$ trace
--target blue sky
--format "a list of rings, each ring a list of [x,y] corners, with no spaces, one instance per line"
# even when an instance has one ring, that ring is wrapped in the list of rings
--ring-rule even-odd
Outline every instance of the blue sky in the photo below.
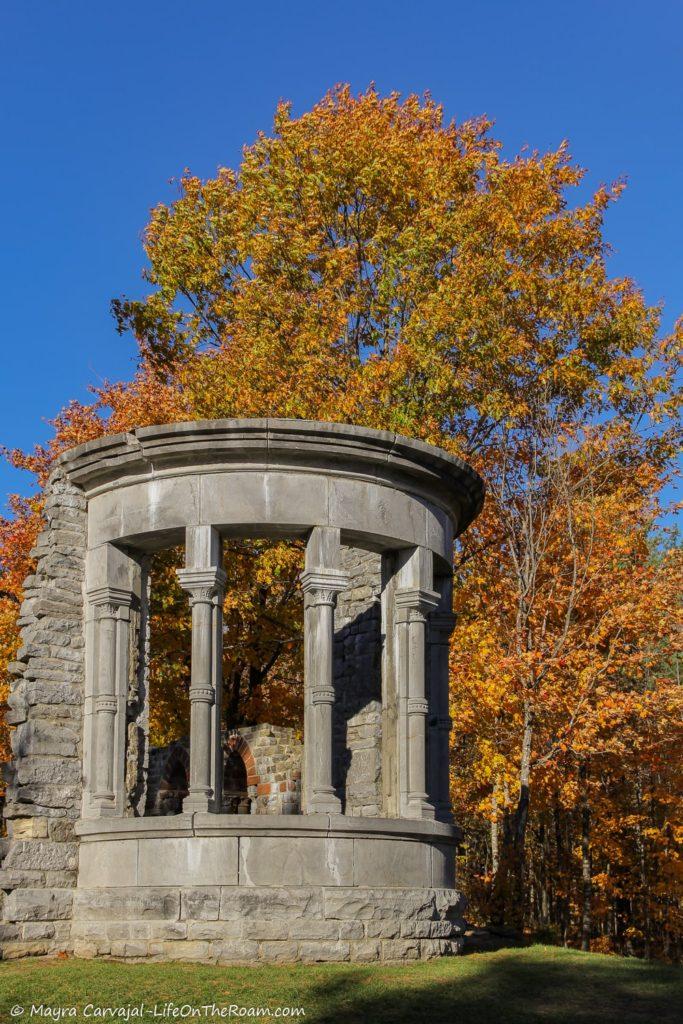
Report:
[[[243,4],[212,0],[119,0],[109,4],[76,0],[4,0],[0,8],[0,200],[3,243],[0,249],[1,343],[0,444],[28,448],[50,436],[47,422],[70,398],[87,399],[87,385],[130,376],[134,368],[134,345],[115,333],[108,308],[112,296],[143,294],[141,234],[152,206],[175,195],[170,181],[187,167],[204,177],[238,162],[242,145],[270,126],[275,103],[285,97],[303,112],[337,81],[348,81],[357,92],[374,80],[381,91],[431,91],[451,118],[489,114],[509,156],[525,145],[545,151],[568,138],[575,159],[589,170],[588,187],[626,175],[630,187],[608,216],[607,237],[615,249],[612,273],[633,275],[651,302],[665,301],[665,328],[683,311],[683,201],[683,0],[560,2],[550,0],[338,2],[288,0]],[[29,489],[30,477],[0,464],[0,505],[7,491]]]

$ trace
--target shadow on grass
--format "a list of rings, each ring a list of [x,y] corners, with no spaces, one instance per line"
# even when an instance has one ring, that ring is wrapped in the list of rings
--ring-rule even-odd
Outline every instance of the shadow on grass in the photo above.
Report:
[[[356,971],[339,971],[315,991],[309,989],[308,998],[321,1009],[311,1019],[322,1022],[397,1024],[423,1020],[433,1024],[453,1024],[474,1021],[478,1024],[563,1024],[679,1024],[683,1017],[683,977],[672,968],[606,957],[590,958],[563,950],[555,953],[546,947],[540,956],[537,947],[525,950],[509,950],[474,954],[466,960],[473,970],[463,970],[463,961],[443,963],[435,971],[428,965],[409,967],[392,973],[377,967],[366,979]]]
[[[402,1024],[425,1021],[429,1024],[644,1024],[678,1024],[683,1018],[683,973],[677,968],[544,946],[532,946],[404,965],[388,964],[233,965],[225,967],[183,963],[124,963],[101,960],[19,961],[0,964],[0,1022],[10,1021],[11,1006],[47,1002],[57,1006],[78,1005],[81,1010],[90,1001],[109,1007],[127,1004],[165,1005],[167,1001],[199,1007],[212,1001],[222,1008],[232,1003],[244,1007],[304,1007],[305,1016],[293,1019],[321,1024]],[[20,1019],[31,1019],[28,1009]]]

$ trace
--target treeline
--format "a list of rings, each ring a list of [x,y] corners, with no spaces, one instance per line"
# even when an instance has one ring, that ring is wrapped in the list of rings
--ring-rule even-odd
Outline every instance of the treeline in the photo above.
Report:
[[[679,797],[667,788],[673,781],[666,773],[627,769],[614,776],[603,771],[590,785],[590,796],[569,807],[556,792],[549,805],[531,813],[527,844],[527,886],[520,919],[525,932],[534,938],[593,951],[681,962],[682,911],[677,893],[680,888],[680,853],[671,819],[671,802]],[[479,925],[489,924],[491,885],[498,867],[499,845],[495,829],[502,826],[463,811],[459,818],[465,837],[458,862],[460,880],[470,900],[468,917]]]

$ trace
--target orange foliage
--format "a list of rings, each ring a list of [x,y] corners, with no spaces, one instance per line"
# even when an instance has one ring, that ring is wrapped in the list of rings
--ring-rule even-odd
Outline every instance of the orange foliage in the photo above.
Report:
[[[581,206],[572,199],[583,176],[564,145],[550,154],[527,153],[506,162],[486,120],[449,125],[430,97],[380,96],[373,88],[357,97],[341,86],[299,118],[286,103],[277,108],[273,132],[246,148],[238,171],[223,169],[206,182],[186,173],[176,202],[153,209],[146,235],[148,297],[112,303],[119,331],[133,331],[141,358],[133,381],[99,387],[90,407],[72,403],[58,419],[49,447],[11,459],[36,473],[41,486],[57,452],[105,432],[182,419],[269,415],[348,421],[416,436],[469,459],[488,481],[486,510],[457,550],[456,629],[452,653],[453,785],[459,816],[468,829],[465,881],[482,916],[493,909],[526,925],[550,924],[573,941],[588,921],[593,943],[672,954],[671,902],[679,882],[680,808],[673,795],[680,777],[679,697],[676,642],[680,552],[653,549],[651,531],[675,452],[682,325],[660,340],[659,309],[648,307],[632,280],[609,278],[601,222],[622,187],[601,188]],[[229,715],[234,722],[264,714],[292,724],[299,720],[300,638],[295,579],[300,551],[280,545],[243,545],[229,549],[224,661]],[[178,734],[186,720],[187,614],[172,573],[175,555],[166,552],[154,561],[152,690],[154,734],[161,740]],[[0,658],[9,661],[16,646],[16,605],[39,521],[40,498],[25,505],[16,501],[0,532]]]

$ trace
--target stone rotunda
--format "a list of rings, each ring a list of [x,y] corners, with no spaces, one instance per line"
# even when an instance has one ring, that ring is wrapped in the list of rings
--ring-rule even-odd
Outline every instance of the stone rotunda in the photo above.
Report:
[[[454,953],[462,947],[462,899],[454,884],[457,836],[449,802],[448,640],[452,629],[452,542],[480,511],[483,485],[472,469],[437,448],[390,433],[341,424],[265,419],[208,421],[155,426],[95,440],[61,455],[46,490],[46,527],[35,548],[36,573],[27,579],[20,621],[22,633],[9,702],[14,758],[5,807],[7,838],[2,841],[0,937],[6,957],[46,953],[207,961],[388,960]],[[223,543],[228,538],[296,538],[304,541],[304,743],[263,725],[225,741],[221,718]],[[192,610],[189,740],[175,751],[159,812],[149,811],[154,761],[148,745],[149,557],[155,551],[184,544],[186,565],[177,573]]]

